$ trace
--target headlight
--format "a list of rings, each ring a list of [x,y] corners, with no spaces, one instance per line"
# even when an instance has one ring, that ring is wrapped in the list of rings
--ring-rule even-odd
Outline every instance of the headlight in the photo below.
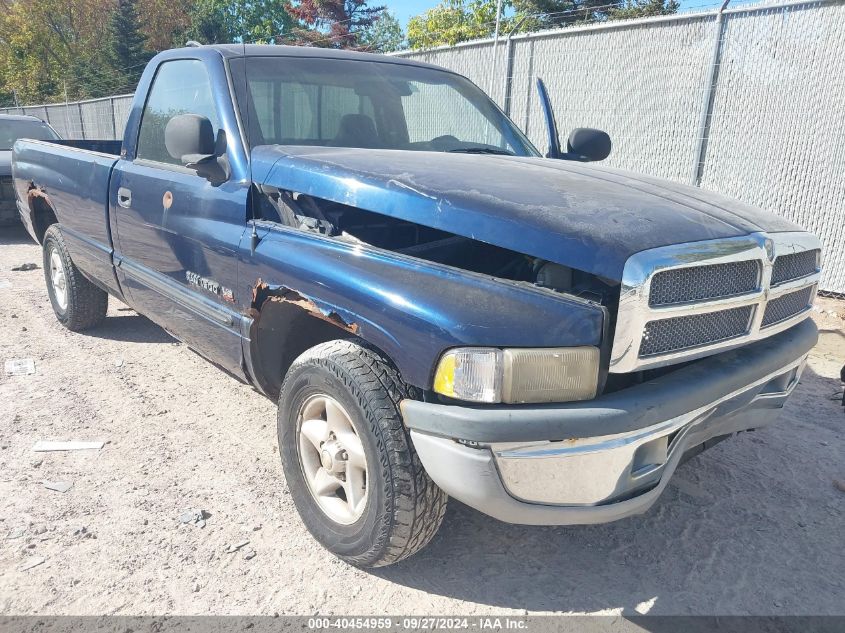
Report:
[[[434,377],[434,392],[460,400],[490,403],[522,403],[561,402],[592,399],[596,394],[598,381],[599,351],[595,346],[566,348],[520,349],[458,348],[448,351],[441,358]]]

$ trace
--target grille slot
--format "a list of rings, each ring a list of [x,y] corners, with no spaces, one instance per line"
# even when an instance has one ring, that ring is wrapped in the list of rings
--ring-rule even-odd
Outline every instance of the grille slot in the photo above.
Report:
[[[806,288],[786,294],[780,297],[770,300],[767,305],[764,314],[761,327],[765,328],[774,325],[795,315],[801,312],[810,306],[812,299],[815,286],[811,286]]]
[[[754,307],[750,305],[709,313],[668,318],[649,322],[645,326],[639,354],[640,358],[708,345],[745,335],[748,331]]]
[[[819,249],[815,249],[779,256],[775,260],[773,267],[771,284],[775,285],[817,273]]]
[[[755,291],[759,287],[760,263],[757,259],[719,264],[688,267],[661,271],[654,275],[650,284],[649,303],[652,307],[723,298]]]

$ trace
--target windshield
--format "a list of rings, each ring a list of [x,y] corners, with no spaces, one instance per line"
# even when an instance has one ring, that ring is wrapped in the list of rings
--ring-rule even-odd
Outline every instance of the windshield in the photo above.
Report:
[[[0,151],[6,151],[11,150],[16,140],[23,138],[39,140],[56,140],[60,137],[49,126],[42,122],[30,120],[4,120],[0,119]]]
[[[537,150],[480,89],[464,78],[446,71],[386,62],[280,56],[236,58],[230,64],[242,119],[252,146],[272,144],[503,154],[538,156]]]

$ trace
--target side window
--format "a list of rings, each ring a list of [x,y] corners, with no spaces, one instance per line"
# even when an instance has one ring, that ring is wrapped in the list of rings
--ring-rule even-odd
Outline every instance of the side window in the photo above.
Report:
[[[203,63],[197,60],[176,60],[163,63],[159,68],[153,81],[149,95],[143,111],[136,154],[137,158],[176,165],[181,165],[181,161],[168,153],[164,141],[165,128],[170,119],[181,114],[196,114],[207,117],[211,122],[216,136],[220,126],[218,116],[214,105],[210,80]]]

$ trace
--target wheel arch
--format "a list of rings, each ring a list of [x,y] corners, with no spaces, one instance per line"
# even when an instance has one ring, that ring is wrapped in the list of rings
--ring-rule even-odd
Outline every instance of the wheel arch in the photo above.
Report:
[[[54,207],[48,195],[38,188],[31,188],[27,195],[27,203],[30,210],[30,214],[34,236],[40,244],[43,244],[45,234],[48,228],[54,224],[58,224],[58,221]]]
[[[396,364],[384,350],[361,336],[356,325],[347,323],[334,313],[321,311],[314,302],[289,289],[271,290],[265,285],[258,285],[255,291],[253,305],[249,312],[252,319],[249,332],[249,348],[247,357],[248,371],[257,387],[274,399],[278,397],[282,382],[294,360],[309,349],[333,340],[351,340],[376,351],[396,368]]]

